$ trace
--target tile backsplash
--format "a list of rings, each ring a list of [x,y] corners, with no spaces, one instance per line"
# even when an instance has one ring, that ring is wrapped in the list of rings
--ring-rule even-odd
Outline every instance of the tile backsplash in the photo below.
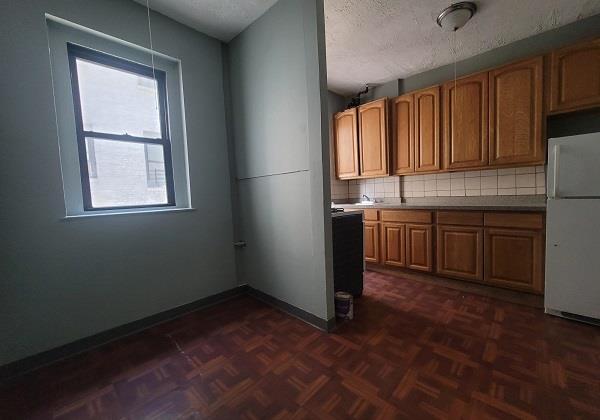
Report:
[[[346,181],[332,180],[332,199],[352,199],[359,198],[364,194],[370,197],[379,199],[394,198],[468,196],[529,195],[545,195],[545,167],[542,165],[514,168],[482,170],[421,175],[399,176]]]

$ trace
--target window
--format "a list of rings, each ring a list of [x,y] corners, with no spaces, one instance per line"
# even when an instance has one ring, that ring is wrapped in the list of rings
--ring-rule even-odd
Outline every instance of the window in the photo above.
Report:
[[[70,70],[84,211],[146,207],[175,206],[175,199],[171,147],[168,129],[166,72],[70,43],[67,46]]]

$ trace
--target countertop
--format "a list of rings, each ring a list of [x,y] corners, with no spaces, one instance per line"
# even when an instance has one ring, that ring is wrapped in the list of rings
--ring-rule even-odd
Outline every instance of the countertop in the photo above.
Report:
[[[343,208],[347,211],[370,209],[396,209],[419,210],[417,209],[432,210],[497,211],[546,212],[546,203],[545,196],[509,196],[503,197],[499,196],[489,197],[457,197],[417,200],[412,200],[405,202],[401,202],[397,200],[386,202],[377,202],[372,205],[364,205],[348,203],[335,203],[333,207],[338,207]]]

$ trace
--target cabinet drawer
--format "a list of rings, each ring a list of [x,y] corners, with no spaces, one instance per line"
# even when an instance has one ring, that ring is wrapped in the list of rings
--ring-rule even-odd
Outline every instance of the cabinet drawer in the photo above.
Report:
[[[437,211],[437,224],[453,225],[474,226],[483,226],[483,212],[475,211]]]
[[[381,220],[385,222],[417,223],[428,224],[432,224],[433,215],[433,211],[409,210],[381,210]]]
[[[506,227],[511,228],[534,229],[543,229],[544,225],[543,214],[539,213],[497,213],[485,213],[484,218],[484,224],[488,227]]]
[[[369,221],[378,221],[379,219],[379,211],[375,209],[364,209],[363,212],[364,216],[364,220]]]

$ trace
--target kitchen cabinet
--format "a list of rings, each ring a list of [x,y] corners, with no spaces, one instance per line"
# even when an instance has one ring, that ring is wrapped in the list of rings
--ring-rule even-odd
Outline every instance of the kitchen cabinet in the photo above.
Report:
[[[399,267],[406,267],[406,249],[405,234],[406,228],[404,224],[387,223],[383,223],[382,226],[383,264]]]
[[[461,169],[482,167],[488,165],[488,72],[484,72],[448,82],[443,85],[444,134],[444,143],[443,152],[445,169]]]
[[[337,178],[341,179],[354,178],[359,175],[358,152],[357,115],[356,108],[353,108],[336,114],[334,118],[334,137],[336,172]]]
[[[468,280],[483,281],[483,227],[437,225],[437,273],[445,276]]]
[[[545,160],[545,150],[542,131],[543,125],[543,56],[530,59],[489,71],[489,165],[536,164],[543,164]]]
[[[366,221],[364,223],[364,249],[365,261],[373,263],[380,263],[379,252],[380,245],[379,230],[379,223]]]
[[[414,97],[412,93],[395,98],[391,101],[392,127],[392,173],[396,175],[411,173],[415,171],[414,158],[414,127],[415,123],[414,112]]]
[[[475,282],[498,287],[539,294],[543,293],[544,271],[544,214],[539,212],[515,212],[446,210],[366,209],[364,226],[365,250],[365,260],[370,263],[380,264],[389,268],[401,268],[435,273],[440,276]]]
[[[600,106],[600,38],[580,43],[553,51],[550,55],[550,97],[549,112],[554,113],[566,112]]]
[[[436,171],[440,169],[440,90],[439,86],[435,86],[414,93],[414,143],[415,155],[414,159],[416,172],[425,172]]]
[[[432,225],[419,225],[409,224],[405,226],[406,234],[406,267],[415,270],[430,272],[433,270],[432,247]]]
[[[485,282],[493,285],[535,293],[543,293],[544,250],[543,215],[538,213],[485,213],[485,241],[484,245],[485,253]]]
[[[365,177],[384,176],[388,174],[387,118],[387,98],[376,100],[358,107],[359,147],[359,163],[360,175]]]

